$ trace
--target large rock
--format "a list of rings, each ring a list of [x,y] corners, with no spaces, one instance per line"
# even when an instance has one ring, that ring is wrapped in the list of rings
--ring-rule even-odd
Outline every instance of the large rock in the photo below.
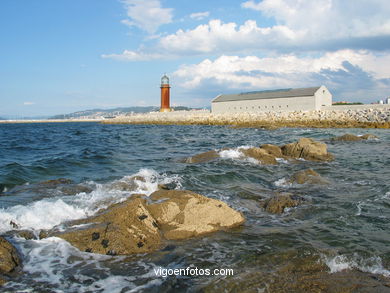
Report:
[[[295,173],[290,177],[289,181],[290,183],[303,184],[307,183],[312,184],[327,184],[328,182],[324,179],[316,172],[312,169],[305,169],[307,170],[302,170]]]
[[[122,254],[144,253],[156,250],[162,246],[164,239],[184,239],[240,225],[244,222],[244,217],[238,212],[228,207],[226,203],[213,199],[208,198],[190,191],[168,190],[161,189],[150,196],[151,203],[147,204],[147,199],[140,196],[134,196],[126,201],[112,206],[91,218],[72,222],[71,225],[77,227],[64,232],[51,234],[63,238],[82,251],[112,255]]]
[[[331,141],[357,141],[373,139],[377,139],[378,137],[374,135],[370,134],[366,134],[361,136],[356,136],[352,134],[344,134],[344,135],[332,138]]]
[[[122,203],[114,205],[98,215],[94,217],[75,222],[74,224],[87,226],[56,234],[55,236],[63,238],[82,251],[111,255],[141,253],[149,252],[160,248],[161,244],[161,236],[154,218],[150,214],[146,207],[146,200],[139,197],[134,199],[130,199]]]
[[[287,144],[281,147],[282,152],[285,156],[298,159],[302,158],[303,159],[315,161],[329,161],[334,159],[333,155],[327,152],[327,148],[326,144],[316,141],[310,138],[302,138],[297,142]]]
[[[8,274],[14,271],[17,267],[21,265],[21,261],[18,255],[16,248],[9,242],[4,238],[0,237],[0,285],[4,284],[6,281],[1,275]]]
[[[267,212],[277,214],[282,214],[286,208],[295,207],[299,205],[303,202],[302,198],[298,196],[295,196],[289,193],[279,193],[267,199],[260,202],[260,204]]]
[[[245,220],[242,214],[232,209],[225,203],[218,200],[208,198],[190,191],[168,190],[160,190],[151,195],[151,200],[165,201],[154,204],[148,206],[150,213],[154,216],[166,239],[183,239],[201,235],[227,228],[231,228],[242,224]]]

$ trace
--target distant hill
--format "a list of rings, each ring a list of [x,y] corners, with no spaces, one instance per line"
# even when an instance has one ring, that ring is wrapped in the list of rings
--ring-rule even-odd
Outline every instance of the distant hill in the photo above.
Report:
[[[120,115],[124,115],[132,113],[147,113],[153,111],[158,111],[160,107],[154,106],[147,106],[143,107],[122,107],[111,109],[94,109],[76,112],[68,114],[62,114],[53,116],[48,119],[59,119],[92,118],[99,118],[103,117],[108,118],[114,117]],[[191,110],[195,108],[191,108],[182,106],[173,107],[174,111],[187,110]]]

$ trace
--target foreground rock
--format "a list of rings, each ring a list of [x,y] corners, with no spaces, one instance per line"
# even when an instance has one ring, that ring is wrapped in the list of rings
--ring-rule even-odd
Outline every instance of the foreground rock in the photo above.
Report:
[[[148,205],[148,209],[157,222],[166,239],[183,239],[203,235],[223,229],[238,226],[244,222],[244,218],[242,214],[232,209],[225,203],[221,201],[205,197],[190,191],[168,190],[161,190],[151,194],[151,199],[157,201],[166,200],[160,203]]]
[[[288,160],[295,159],[303,159],[313,161],[330,161],[334,159],[333,155],[328,152],[326,144],[314,140],[310,138],[302,138],[297,142],[291,143],[280,147],[280,146],[269,144],[264,144],[259,147],[245,148],[238,148],[238,151],[242,154],[242,158],[252,158],[263,164],[274,165],[278,164],[278,159],[284,159]],[[212,149],[212,151],[201,153],[183,160],[186,163],[204,163],[220,157],[220,153]],[[225,151],[230,149],[221,149]]]
[[[16,249],[12,244],[2,237],[0,237],[0,285],[5,284],[6,280],[3,276],[8,274],[14,272],[17,267],[21,265],[21,262]]]
[[[266,212],[277,214],[282,214],[285,210],[287,208],[295,207],[299,205],[304,201],[301,197],[293,195],[289,193],[279,193],[281,194],[276,194],[270,198],[262,201],[260,202],[260,206],[264,208]]]
[[[344,135],[337,137],[331,138],[331,141],[359,141],[373,139],[378,139],[378,137],[374,135],[370,134],[366,134],[361,136],[356,136],[352,134],[344,134]]]
[[[302,170],[297,172],[293,174],[289,180],[289,183],[296,184],[307,184],[305,183],[312,184],[328,184],[329,182],[321,177],[320,174],[319,174],[312,169],[305,169],[307,170]]]
[[[150,252],[161,248],[165,239],[185,239],[240,225],[244,222],[244,217],[238,212],[228,207],[226,203],[205,197],[190,191],[168,190],[158,190],[150,196],[152,203],[148,203],[146,198],[135,196],[122,203],[114,205],[94,217],[71,223],[79,226],[62,233],[55,233],[54,236],[63,238],[82,251],[112,255],[119,255]]]
[[[281,147],[282,152],[285,156],[293,158],[310,160],[313,161],[329,161],[334,159],[332,154],[328,153],[326,144],[316,141],[310,138],[302,138],[297,142],[287,144]]]

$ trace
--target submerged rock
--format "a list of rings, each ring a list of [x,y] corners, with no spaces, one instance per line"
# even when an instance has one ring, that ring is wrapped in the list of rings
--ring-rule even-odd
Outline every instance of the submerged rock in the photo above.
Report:
[[[357,141],[373,139],[377,139],[378,137],[374,135],[370,134],[366,134],[361,136],[356,136],[352,134],[344,134],[344,135],[332,138],[331,137],[331,141]]]
[[[245,220],[241,213],[234,210],[225,203],[221,201],[205,197],[190,191],[170,190],[161,190],[155,192],[150,196],[152,200],[165,200],[162,202],[152,204],[147,207],[150,212],[157,222],[166,239],[184,239],[213,232],[227,228],[231,228],[242,224]]]
[[[4,238],[0,236],[0,285],[4,284],[7,280],[1,276],[4,275],[8,275],[8,274],[13,272],[17,267],[21,265],[21,261],[18,255],[16,248],[8,241]]]
[[[163,243],[164,239],[185,239],[240,225],[245,221],[242,214],[228,207],[226,203],[213,199],[208,198],[190,191],[170,190],[161,189],[153,193],[149,198],[153,201],[148,204],[147,199],[140,196],[134,196],[124,202],[112,206],[93,217],[72,222],[75,227],[63,232],[51,234],[66,240],[82,251],[112,255],[121,255],[150,252],[161,248]]]
[[[305,169],[307,170],[302,170],[297,172],[293,174],[289,180],[290,183],[305,184],[305,183],[314,184],[325,184],[330,183],[324,179],[316,172],[312,169]]]
[[[282,153],[286,156],[292,158],[300,159],[300,158],[308,160],[317,161],[329,161],[334,159],[332,154],[328,153],[326,144],[316,141],[310,138],[302,138],[297,142],[287,144],[281,147]]]
[[[279,193],[281,194],[276,194],[270,198],[267,199],[260,202],[260,204],[267,212],[277,214],[281,214],[284,212],[285,208],[295,207],[299,205],[304,201],[301,197],[293,195],[289,193]]]
[[[390,286],[389,279],[380,275],[353,270],[345,270],[331,274],[328,267],[321,261],[320,257],[309,253],[299,253],[292,251],[286,252],[278,252],[278,255],[266,254],[259,256],[253,256],[256,260],[256,266],[242,270],[234,270],[234,275],[222,279],[211,280],[211,282],[203,287],[201,291],[206,293],[233,292],[261,292],[284,293],[329,293],[333,292],[337,293],[390,292]]]

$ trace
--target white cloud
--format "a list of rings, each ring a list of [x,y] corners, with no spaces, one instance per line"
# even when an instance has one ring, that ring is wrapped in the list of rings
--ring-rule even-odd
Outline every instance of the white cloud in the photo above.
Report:
[[[266,16],[274,18],[279,25],[285,25],[295,32],[299,32],[304,33],[305,38],[311,38],[315,40],[349,38],[370,37],[381,36],[390,34],[390,8],[388,0],[362,0],[356,1],[334,0],[320,0],[312,1],[308,0],[304,1],[300,0],[265,0],[258,2],[251,0],[242,3],[242,7],[259,11]]]
[[[108,58],[121,61],[143,61],[150,60],[161,59],[166,56],[156,53],[147,53],[140,51],[134,51],[124,50],[122,53],[118,54],[102,54],[101,57],[104,58]]]
[[[36,102],[32,102],[26,101],[28,102],[24,102],[23,105],[28,106],[36,104],[34,103]]]
[[[151,34],[155,33],[161,25],[171,23],[173,15],[173,9],[169,8],[162,8],[159,0],[122,0],[123,4],[124,4],[127,11],[127,16],[131,19],[126,19],[122,20],[122,23],[131,26],[135,26],[141,29],[146,31]]]
[[[344,82],[341,77],[336,81],[334,76],[338,75],[353,74],[361,74],[355,78],[358,84],[360,78],[370,79],[378,81],[385,78],[390,80],[390,71],[385,67],[389,68],[390,64],[390,54],[385,54],[375,55],[367,51],[340,50],[335,52],[330,52],[318,57],[301,57],[291,54],[274,57],[261,58],[254,56],[241,57],[237,56],[222,56],[213,61],[206,59],[198,64],[190,65],[182,65],[174,74],[180,81],[182,86],[189,89],[199,88],[211,81],[216,84],[222,85],[227,88],[248,89],[281,88],[280,87],[302,87],[314,85],[317,83],[327,83],[331,85]]]
[[[275,26],[271,28],[264,28],[258,27],[256,21],[250,20],[246,21],[243,25],[239,26],[234,22],[224,23],[220,20],[212,20],[207,24],[200,25],[192,30],[179,30],[174,34],[167,35],[161,38],[158,46],[167,52],[179,54],[193,54],[238,51],[259,48],[268,48],[278,45],[279,40],[282,39],[286,42],[296,39],[295,33],[284,26]]]
[[[209,17],[210,13],[207,11],[205,12],[199,12],[190,14],[190,18],[197,20],[201,20],[205,18]]]

